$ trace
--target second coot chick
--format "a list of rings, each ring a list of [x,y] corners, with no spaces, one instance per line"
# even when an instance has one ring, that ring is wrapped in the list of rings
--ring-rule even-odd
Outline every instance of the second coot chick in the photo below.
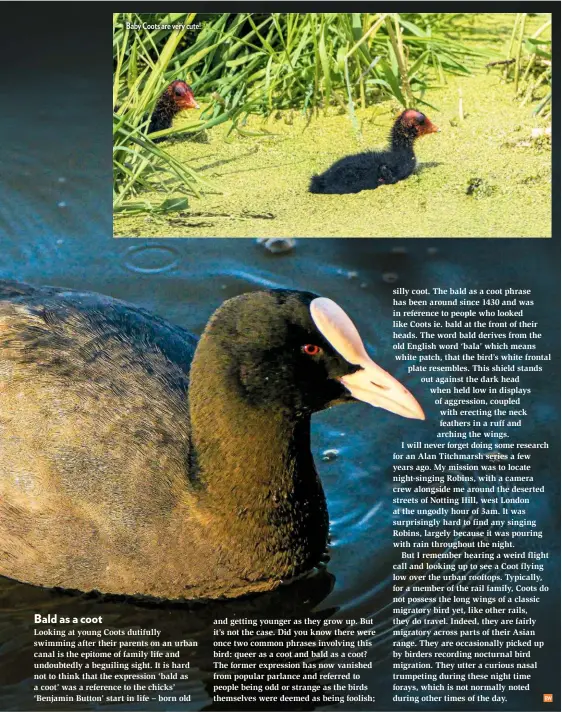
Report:
[[[370,151],[345,157],[339,160],[323,173],[312,177],[309,189],[311,193],[340,194],[357,193],[363,190],[375,189],[381,185],[395,183],[408,177],[414,171],[416,164],[414,149],[414,142],[419,136],[440,131],[423,113],[410,109],[403,112],[396,120],[392,128],[388,150],[382,151]]]
[[[181,80],[175,80],[169,84],[159,98],[151,117],[148,129],[148,134],[166,129],[171,127],[174,116],[182,110],[199,108],[191,88],[187,83]],[[154,139],[154,143],[164,140],[164,137]]]

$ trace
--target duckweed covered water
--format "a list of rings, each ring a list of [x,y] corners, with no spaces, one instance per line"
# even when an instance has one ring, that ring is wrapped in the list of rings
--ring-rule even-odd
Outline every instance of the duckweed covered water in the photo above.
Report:
[[[204,143],[180,137],[163,144],[176,159],[191,163],[218,191],[190,200],[190,210],[156,216],[142,215],[115,218],[115,236],[228,237],[354,236],[359,237],[550,237],[551,210],[551,153],[549,141],[531,139],[532,128],[546,126],[548,121],[533,116],[532,107],[514,100],[513,83],[504,84],[502,68],[494,68],[488,73],[483,69],[471,77],[448,76],[448,85],[429,91],[424,99],[439,109],[419,106],[442,131],[420,139],[416,144],[418,167],[415,174],[400,183],[352,195],[314,195],[307,192],[311,175],[323,171],[339,158],[360,151],[385,147],[391,125],[402,107],[390,100],[356,112],[359,131],[355,129],[346,111],[333,107],[325,114],[307,120],[299,111],[280,113],[266,121],[254,117],[245,128],[252,132],[267,131],[270,135],[259,137],[230,134],[226,124],[208,131]],[[479,17],[469,43],[498,50],[498,58],[505,56],[504,45],[510,36],[513,15]],[[158,204],[164,197],[155,193],[143,195]],[[464,121],[459,115],[459,90],[462,94]],[[192,116],[186,113],[178,122],[192,122]],[[542,19],[530,18],[530,28]]]

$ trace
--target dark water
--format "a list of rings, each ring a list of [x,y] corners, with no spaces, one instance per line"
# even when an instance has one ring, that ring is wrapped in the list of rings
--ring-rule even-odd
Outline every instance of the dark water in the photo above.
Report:
[[[409,421],[361,404],[345,405],[314,417],[313,450],[329,503],[332,539],[329,567],[308,578],[269,594],[232,602],[190,606],[154,606],[59,593],[0,579],[0,710],[33,709],[31,678],[32,615],[36,612],[103,617],[110,627],[137,626],[162,629],[164,638],[193,637],[200,645],[191,654],[191,678],[184,688],[193,697],[186,709],[219,709],[209,698],[212,671],[211,624],[215,617],[301,617],[313,611],[316,617],[374,617],[376,632],[369,658],[375,665],[366,680],[377,697],[376,709],[391,708],[391,564],[397,560],[391,544],[391,457],[402,439],[431,441],[436,433],[437,412],[417,377],[407,376],[404,365],[395,365],[391,349],[391,295],[394,287],[460,286],[533,288],[543,337],[541,351],[559,353],[559,282],[552,269],[559,264],[558,236],[552,240],[300,240],[294,252],[274,256],[250,240],[157,240],[151,241],[111,240],[109,130],[99,116],[109,101],[107,69],[90,56],[89,74],[74,73],[71,62],[52,62],[42,79],[42,101],[30,106],[25,81],[13,81],[1,121],[2,135],[11,137],[0,146],[0,277],[97,291],[141,305],[199,334],[210,314],[224,299],[248,290],[274,286],[311,290],[335,299],[352,315],[376,360],[402,381],[417,397],[428,414],[426,422]],[[551,588],[549,603],[538,612],[537,637],[547,640],[547,649],[537,654],[540,664],[532,692],[520,695],[507,709],[538,709],[538,698],[552,687],[552,670],[559,670],[559,515],[559,363],[555,359],[538,378],[527,377],[534,396],[527,401],[532,412],[519,434],[520,440],[550,440],[553,448],[537,460],[536,478],[552,493],[534,511],[546,533],[541,545],[552,557],[544,575]],[[66,50],[87,60],[78,37],[73,37]],[[337,449],[337,457],[324,462],[322,452]],[[93,44],[91,24],[82,42]]]

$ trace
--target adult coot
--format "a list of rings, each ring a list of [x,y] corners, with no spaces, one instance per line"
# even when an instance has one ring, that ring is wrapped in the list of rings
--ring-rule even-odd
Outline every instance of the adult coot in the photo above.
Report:
[[[424,418],[421,408],[408,391],[370,359],[351,320],[335,302],[308,292],[276,290],[249,293],[227,300],[210,319],[199,341],[190,333],[141,308],[98,294],[0,281],[0,574],[37,585],[168,598],[228,597],[275,588],[280,582],[312,568],[322,558],[327,544],[328,522],[324,493],[310,451],[310,414],[338,403],[358,399],[409,418]]]

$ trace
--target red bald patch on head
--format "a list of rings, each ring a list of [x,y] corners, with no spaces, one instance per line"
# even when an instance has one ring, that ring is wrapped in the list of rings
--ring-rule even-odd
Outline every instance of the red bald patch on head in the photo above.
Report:
[[[429,118],[419,111],[412,109],[408,109],[400,115],[399,119],[404,126],[410,128],[415,128],[418,137],[429,133],[438,132],[439,128],[432,123]]]
[[[422,119],[424,115],[416,110],[410,109],[402,112],[401,118],[404,123],[417,123],[421,117]]]
[[[180,110],[194,108],[200,108],[196,101],[191,87],[185,82],[180,80],[175,80],[168,86],[166,91]]]

